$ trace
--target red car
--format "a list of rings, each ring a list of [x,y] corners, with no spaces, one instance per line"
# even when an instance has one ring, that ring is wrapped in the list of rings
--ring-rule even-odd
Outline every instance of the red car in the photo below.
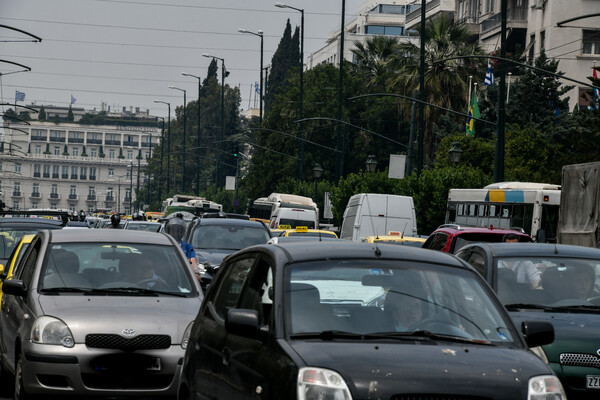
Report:
[[[431,234],[421,248],[426,248],[445,252],[454,253],[466,245],[477,242],[501,242],[505,234],[510,233],[516,234],[519,238],[519,242],[532,242],[531,237],[519,229],[499,229],[491,227],[477,227],[461,226],[454,224],[446,224],[440,226]]]

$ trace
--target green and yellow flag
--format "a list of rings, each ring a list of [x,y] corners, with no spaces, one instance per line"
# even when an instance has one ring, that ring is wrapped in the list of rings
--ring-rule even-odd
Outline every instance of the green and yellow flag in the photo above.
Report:
[[[476,94],[473,93],[470,105],[468,112],[468,115],[466,123],[466,131],[467,135],[474,136],[475,134],[475,127],[474,123],[476,118],[480,118],[481,115],[478,107]]]

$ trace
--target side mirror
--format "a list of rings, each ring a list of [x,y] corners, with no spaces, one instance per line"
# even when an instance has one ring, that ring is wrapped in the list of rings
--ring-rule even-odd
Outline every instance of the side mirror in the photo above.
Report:
[[[0,274],[1,276],[4,272],[5,266],[2,264],[0,264]]]
[[[554,329],[552,324],[548,322],[542,321],[523,321],[521,325],[521,331],[524,337],[526,342],[529,347],[536,347],[546,345],[552,343],[554,340]]]
[[[7,279],[3,284],[2,291],[6,294],[14,295],[23,297],[27,295],[27,290],[24,286],[23,281],[17,280]]]
[[[536,242],[539,243],[546,243],[547,239],[546,235],[546,231],[543,229],[539,229],[536,234]]]
[[[240,336],[263,341],[266,336],[266,332],[262,330],[259,322],[258,311],[251,309],[229,309],[225,323],[226,332]]]

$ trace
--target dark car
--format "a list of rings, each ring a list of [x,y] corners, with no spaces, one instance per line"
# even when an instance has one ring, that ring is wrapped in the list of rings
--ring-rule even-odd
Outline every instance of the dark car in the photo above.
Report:
[[[506,400],[544,398],[565,399],[560,383],[549,367],[527,349],[527,345],[538,346],[552,341],[552,327],[548,322],[524,323],[519,332],[489,286],[468,264],[448,254],[401,246],[359,243],[338,240],[323,242],[304,242],[253,246],[227,257],[209,289],[194,323],[183,363],[178,399],[487,399]]]
[[[510,232],[518,236],[520,242],[532,242],[532,238],[521,229],[499,229],[492,227],[479,227],[461,226],[453,224],[446,224],[440,226],[430,235],[421,247],[445,252],[454,253],[464,246],[477,242],[501,242],[504,236]]]
[[[475,267],[498,294],[516,324],[523,320],[550,321],[554,326],[556,340],[552,343],[533,350],[550,365],[561,380],[569,399],[600,399],[600,250],[577,246],[530,243],[481,243],[465,246],[456,255],[467,261]]]
[[[15,248],[21,240],[23,236],[30,234],[34,234],[41,230],[46,229],[50,230],[63,228],[65,224],[62,220],[58,220],[42,218],[12,217],[0,218],[0,264],[6,265],[7,260]]]
[[[229,218],[196,218],[187,225],[183,240],[194,247],[198,263],[201,267],[202,285],[204,289],[209,285],[216,270],[226,256],[241,249],[258,244],[265,244],[271,237],[271,232],[263,222]]]

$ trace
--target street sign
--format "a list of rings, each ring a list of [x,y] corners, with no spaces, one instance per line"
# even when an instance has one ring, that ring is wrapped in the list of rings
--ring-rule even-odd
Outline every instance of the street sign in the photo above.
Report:
[[[238,207],[240,205],[240,201],[236,199],[236,200],[233,201],[233,205],[234,207]]]

